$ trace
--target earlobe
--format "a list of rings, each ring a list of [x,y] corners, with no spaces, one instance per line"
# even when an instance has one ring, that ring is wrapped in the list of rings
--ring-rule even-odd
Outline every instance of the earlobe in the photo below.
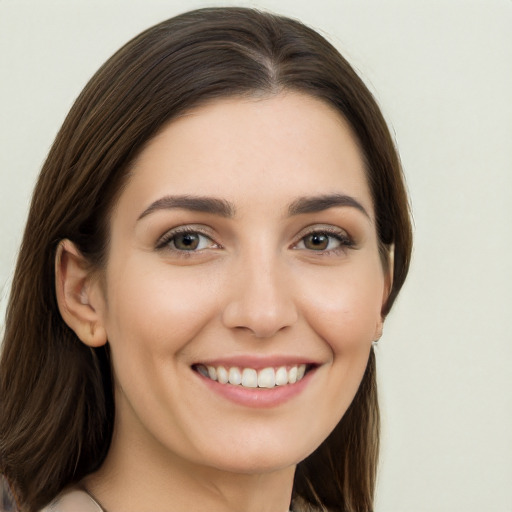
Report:
[[[90,267],[84,257],[72,242],[68,240],[62,240],[58,246],[55,259],[55,281],[57,302],[62,317],[66,323],[76,334],[82,342],[91,347],[99,347],[106,343],[107,337],[102,318],[102,312],[104,308],[104,298],[98,280],[93,277]]]
[[[384,319],[382,316],[381,319],[378,323],[377,321],[377,323],[374,336],[373,343],[377,343],[380,339],[382,337],[383,331]]]

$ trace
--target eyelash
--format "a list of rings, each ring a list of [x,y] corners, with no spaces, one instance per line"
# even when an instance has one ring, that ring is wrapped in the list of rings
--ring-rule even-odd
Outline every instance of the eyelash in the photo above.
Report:
[[[327,226],[323,226],[321,227],[313,227],[305,233],[301,233],[299,240],[293,244],[292,248],[295,249],[306,250],[312,254],[322,256],[327,255],[338,255],[345,252],[348,249],[355,247],[355,242],[345,231]],[[304,240],[311,235],[324,236],[336,240],[339,244],[339,246],[331,249],[320,250],[308,249],[307,247],[299,248],[297,246],[302,243],[304,244]],[[330,245],[331,241],[327,243]]]
[[[355,246],[353,239],[345,232],[338,229],[323,226],[321,227],[314,227],[302,234],[298,240],[292,244],[291,248],[297,250],[305,250],[316,255],[338,255]],[[201,252],[204,248],[188,250],[172,247],[171,244],[175,245],[175,238],[179,235],[199,235],[209,240],[214,248],[223,248],[213,240],[210,235],[206,233],[198,227],[186,226],[182,226],[174,229],[164,234],[158,241],[156,245],[156,250],[167,250],[181,257],[190,257],[195,253]],[[296,246],[303,243],[306,238],[313,235],[324,236],[335,240],[340,244],[336,248],[320,250],[310,249],[306,247],[300,248]],[[330,245],[331,241],[327,243]]]
[[[175,245],[174,240],[179,235],[198,235],[211,241],[211,245],[218,249],[221,246],[214,242],[210,235],[206,233],[198,227],[184,226],[172,230],[164,234],[158,241],[156,245],[156,250],[167,250],[181,257],[189,257],[198,252],[199,252],[205,249],[198,249],[188,250],[180,249],[171,246],[171,244]]]

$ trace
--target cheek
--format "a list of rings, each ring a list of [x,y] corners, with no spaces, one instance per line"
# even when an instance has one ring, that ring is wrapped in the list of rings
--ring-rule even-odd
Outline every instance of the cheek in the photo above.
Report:
[[[330,353],[330,359],[327,365],[320,369],[326,380],[325,390],[317,401],[318,418],[327,426],[324,434],[330,432],[340,420],[350,405],[360,385],[367,365],[372,343],[375,338],[376,330],[381,320],[381,309],[384,290],[384,278],[380,262],[370,265],[366,261],[364,265],[353,265],[326,272],[303,273],[303,282],[305,286],[300,294],[302,311],[309,327],[322,342]]]
[[[352,267],[345,273],[342,268],[338,273],[325,273],[325,277],[318,273],[303,281],[307,286],[300,295],[301,305],[308,322],[330,347],[335,356],[339,351],[348,354],[350,350],[362,350],[367,351],[375,337],[378,326],[381,320],[381,311],[384,292],[384,278],[380,265],[362,266],[360,271]]]
[[[133,257],[123,268],[112,273],[109,288],[108,334],[110,343],[136,347],[142,351],[153,351],[154,355],[168,353],[170,349],[177,351],[185,345],[216,314],[214,309],[218,298],[218,288],[214,276],[201,273],[191,267],[173,267],[162,262],[150,265],[143,264],[143,257],[137,258]]]

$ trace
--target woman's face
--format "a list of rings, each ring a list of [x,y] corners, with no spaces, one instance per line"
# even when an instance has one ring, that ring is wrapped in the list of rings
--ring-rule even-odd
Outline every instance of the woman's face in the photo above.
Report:
[[[131,452],[237,472],[263,472],[294,465],[313,451],[334,428],[353,399],[365,369],[371,345],[381,330],[381,308],[390,285],[379,256],[374,211],[361,155],[352,133],[339,115],[319,100],[296,93],[285,93],[265,99],[224,99],[202,106],[171,122],[151,141],[137,159],[111,219],[111,239],[100,315],[110,343],[115,383],[116,419],[113,448],[130,447]]]

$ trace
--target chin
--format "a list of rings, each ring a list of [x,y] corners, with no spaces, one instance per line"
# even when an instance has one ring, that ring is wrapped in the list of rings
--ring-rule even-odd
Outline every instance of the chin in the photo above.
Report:
[[[203,452],[202,463],[209,460],[212,467],[232,473],[245,474],[261,474],[270,473],[288,468],[293,468],[312,453],[323,441],[323,437],[307,443],[301,443],[295,439],[289,439],[285,442],[275,438],[271,441],[260,437],[259,442],[248,443],[234,440],[231,444],[218,450],[221,445],[217,445],[212,453],[211,446],[208,455]]]

